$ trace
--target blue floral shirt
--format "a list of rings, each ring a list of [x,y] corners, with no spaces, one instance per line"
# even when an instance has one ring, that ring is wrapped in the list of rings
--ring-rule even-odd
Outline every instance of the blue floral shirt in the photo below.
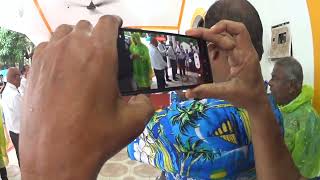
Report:
[[[174,92],[171,96],[171,106],[156,112],[146,127],[143,133],[128,146],[128,153],[130,158],[153,166],[166,172],[167,179],[239,179],[243,178],[250,179],[255,179],[255,169],[253,147],[251,141],[250,127],[248,115],[246,111],[235,107],[231,104],[223,100],[214,99],[192,100],[181,102]],[[282,117],[280,111],[270,98],[273,105],[274,113],[282,130]]]

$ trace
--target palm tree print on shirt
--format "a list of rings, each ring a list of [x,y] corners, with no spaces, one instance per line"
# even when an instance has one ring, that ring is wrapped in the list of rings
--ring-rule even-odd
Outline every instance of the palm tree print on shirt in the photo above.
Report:
[[[202,143],[205,143],[201,140],[197,140],[193,142],[192,143],[192,138],[189,138],[184,144],[182,141],[181,137],[178,135],[176,138],[176,144],[173,145],[182,157],[179,158],[183,159],[180,169],[180,175],[184,175],[189,176],[192,165],[196,163],[201,157],[205,161],[211,161],[215,159],[216,158],[221,156],[221,153],[215,152],[214,151],[205,149],[201,147]],[[191,162],[188,165],[188,167],[186,172],[186,174],[184,170],[187,162]]]
[[[177,107],[178,114],[175,115],[171,117],[171,121],[173,125],[177,125],[178,123],[180,132],[184,135],[186,135],[188,127],[198,128],[197,121],[201,118],[207,118],[207,116],[205,113],[208,109],[213,108],[208,104],[204,104],[199,101],[194,101],[187,107],[179,106],[177,103],[176,109]]]

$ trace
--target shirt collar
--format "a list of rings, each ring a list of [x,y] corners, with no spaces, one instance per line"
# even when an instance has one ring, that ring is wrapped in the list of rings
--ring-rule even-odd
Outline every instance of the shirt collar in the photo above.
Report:
[[[7,82],[6,86],[17,90],[17,87],[11,83],[9,82]]]
[[[150,46],[154,48],[158,48],[156,47],[151,43],[150,42]]]
[[[313,98],[314,92],[312,87],[308,85],[304,85],[300,94],[293,100],[288,104],[283,106],[280,106],[280,110],[287,113],[295,111],[298,108],[302,105],[306,103],[310,103],[311,104]]]

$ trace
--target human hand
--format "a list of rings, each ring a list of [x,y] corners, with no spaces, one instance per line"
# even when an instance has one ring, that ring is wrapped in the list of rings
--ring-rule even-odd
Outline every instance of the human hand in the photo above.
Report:
[[[252,44],[250,36],[246,28],[242,23],[225,20],[222,20],[210,29],[200,28],[187,31],[186,34],[192,36],[200,38],[212,43],[217,48],[228,52],[229,57],[228,62],[231,68],[230,71],[229,80],[221,83],[205,84],[197,87],[191,90],[187,91],[186,96],[189,98],[205,98],[209,97],[218,98],[230,101],[236,106],[250,109],[254,109],[260,103],[265,103],[267,99],[265,94],[263,80],[257,53]]]
[[[226,51],[229,57],[228,62],[230,70],[229,80],[221,83],[205,84],[187,92],[187,97],[196,97],[200,98],[211,97],[227,100],[239,107],[247,108],[250,120],[250,126],[255,159],[255,166],[257,173],[257,179],[304,179],[300,174],[294,163],[281,135],[279,126],[276,121],[266,95],[257,53],[252,44],[250,36],[245,26],[241,23],[224,20],[218,23],[210,29],[194,29],[187,32],[188,35],[198,37],[212,43],[210,46],[214,46],[220,50]]]
[[[133,54],[132,57],[134,60],[139,58],[141,57],[137,54]]]
[[[76,26],[60,25],[53,34],[49,42],[41,43],[34,52],[33,62],[25,98],[21,126],[20,145],[21,169],[23,179],[44,179],[48,180],[55,179],[96,179],[98,172],[105,161],[111,157],[141,133],[154,111],[148,98],[141,95],[134,97],[127,103],[121,99],[118,87],[117,41],[118,29],[121,25],[121,19],[114,16],[102,16],[94,28],[88,21],[79,21]]]

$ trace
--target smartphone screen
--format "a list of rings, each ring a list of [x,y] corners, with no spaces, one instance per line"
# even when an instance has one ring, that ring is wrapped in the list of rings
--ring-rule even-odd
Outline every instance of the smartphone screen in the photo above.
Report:
[[[206,41],[187,36],[161,32],[148,31],[137,29],[127,29],[121,28],[119,32],[118,42],[119,86],[121,94],[126,95],[153,93],[192,88],[201,84],[212,82],[212,77],[210,63],[208,57]]]

